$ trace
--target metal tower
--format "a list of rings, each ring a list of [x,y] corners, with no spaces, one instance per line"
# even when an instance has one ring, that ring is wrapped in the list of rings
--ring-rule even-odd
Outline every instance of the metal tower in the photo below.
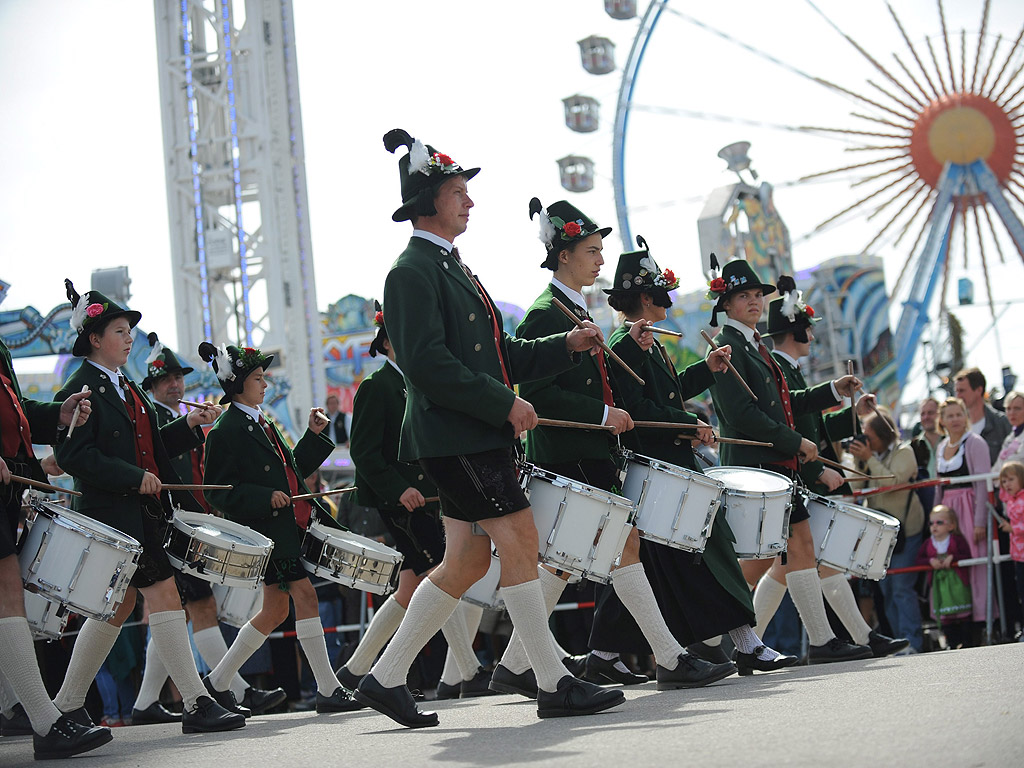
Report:
[[[311,246],[292,8],[288,0],[154,0],[178,340],[182,350],[195,350],[200,340],[257,346],[274,354],[291,386],[290,411],[296,425],[304,423],[308,408],[324,399],[325,385]]]

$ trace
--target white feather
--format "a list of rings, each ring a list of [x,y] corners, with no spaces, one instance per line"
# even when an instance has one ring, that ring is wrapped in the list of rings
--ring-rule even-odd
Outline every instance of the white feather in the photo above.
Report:
[[[151,352],[145,360],[145,365],[149,365],[159,358],[165,348],[159,340],[157,340],[153,347]]]
[[[658,274],[659,270],[656,263],[652,257],[648,255],[640,260],[639,264],[642,268],[646,269],[650,272]]]
[[[790,322],[794,322],[798,305],[802,299],[802,291],[796,290],[784,294],[781,310],[782,314],[788,318]]]
[[[409,174],[411,175],[416,172],[420,172],[429,175],[429,154],[425,146],[419,139],[414,141],[409,154],[410,159]]]
[[[235,375],[231,358],[227,351],[225,344],[221,344],[217,349],[217,354],[215,359],[218,379],[224,381],[235,380]]]
[[[70,321],[70,327],[77,333],[81,333],[84,327],[84,323],[87,317],[86,310],[90,303],[90,294],[92,293],[88,292],[80,296],[79,302],[73,309]]]
[[[550,219],[548,212],[546,208],[542,208],[539,214],[539,232],[538,236],[542,243],[548,244],[552,242],[556,234],[556,230]]]

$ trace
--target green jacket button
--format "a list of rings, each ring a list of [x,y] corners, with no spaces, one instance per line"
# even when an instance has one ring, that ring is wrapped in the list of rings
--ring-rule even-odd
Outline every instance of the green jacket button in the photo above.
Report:
[[[270,466],[265,464],[264,471],[269,472],[270,470]]]
[[[470,313],[468,317],[469,321],[475,321],[475,317],[476,317],[475,313]]]
[[[481,351],[482,347],[483,346],[479,343],[478,343],[474,346],[474,350],[478,352]]]

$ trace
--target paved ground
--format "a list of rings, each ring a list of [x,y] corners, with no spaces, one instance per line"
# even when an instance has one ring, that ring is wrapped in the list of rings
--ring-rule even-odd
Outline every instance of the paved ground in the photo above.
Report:
[[[819,667],[803,667],[745,679],[734,676],[705,689],[657,693],[652,684],[626,690],[626,704],[593,717],[538,720],[533,702],[510,696],[437,703],[440,727],[410,731],[371,711],[329,716],[299,713],[254,718],[241,730],[230,734],[183,736],[175,725],[115,729],[115,741],[88,755],[50,764],[100,768],[120,766],[163,766],[209,768],[319,766],[414,767],[429,764],[472,766],[518,765],[592,768],[649,766],[854,766],[866,768],[1024,766],[1024,643]],[[0,766],[23,766],[32,763],[31,738],[0,739]]]

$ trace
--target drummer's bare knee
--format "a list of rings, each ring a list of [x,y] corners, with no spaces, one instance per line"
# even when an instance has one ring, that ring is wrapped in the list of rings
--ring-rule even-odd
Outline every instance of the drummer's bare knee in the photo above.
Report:
[[[318,616],[319,603],[316,592],[308,578],[289,582],[289,593],[291,600],[295,607],[296,618],[300,619]]]
[[[0,618],[6,618],[16,616],[25,616],[22,579],[17,556],[12,554],[0,560]]]
[[[186,606],[189,617],[193,625],[193,631],[198,631],[217,626],[217,610],[215,598],[211,595],[199,600],[188,602]]]
[[[620,561],[620,567],[635,564],[640,562],[639,556],[640,548],[640,538],[637,528],[632,527],[624,546]]]
[[[137,600],[138,590],[133,587],[129,587],[126,592],[124,599],[116,611],[114,616],[107,621],[114,626],[120,626],[133,614]],[[157,611],[151,605],[150,612]]]
[[[816,568],[816,560],[814,546],[809,525],[805,520],[792,526],[792,534],[788,541],[787,548],[787,572]]]

